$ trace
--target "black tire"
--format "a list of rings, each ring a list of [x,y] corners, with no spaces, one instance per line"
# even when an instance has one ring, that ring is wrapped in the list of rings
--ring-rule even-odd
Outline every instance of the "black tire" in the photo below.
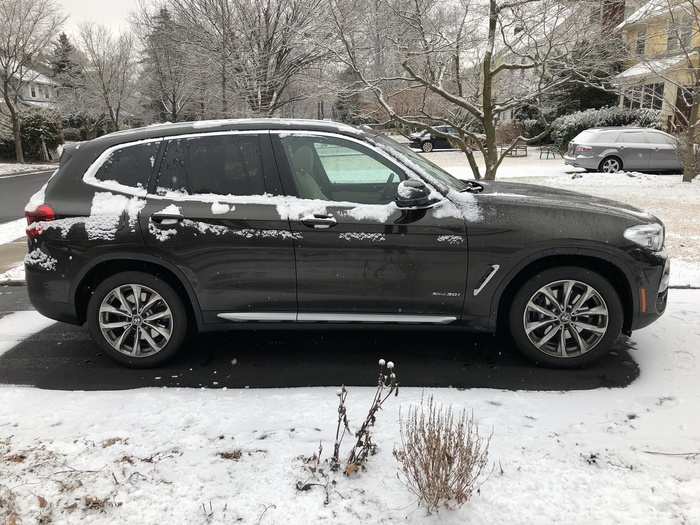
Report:
[[[430,141],[426,141],[422,143],[421,148],[423,152],[428,153],[432,152],[434,148],[433,143]]]
[[[105,352],[109,357],[122,364],[132,368],[149,368],[159,366],[173,357],[183,345],[188,335],[188,321],[187,311],[179,294],[166,282],[152,274],[134,271],[129,271],[113,275],[102,282],[97,286],[88,304],[86,316],[88,328],[92,338]],[[170,338],[160,350],[150,355],[140,357],[130,356],[115,349],[102,332],[100,324],[100,309],[103,299],[120,285],[134,284],[149,288],[161,296],[170,310],[172,317],[172,325]]]
[[[600,163],[598,169],[599,172],[604,172],[606,163],[612,162],[616,162],[618,167],[616,171],[608,172],[611,173],[618,172],[623,170],[623,164],[622,160],[618,157],[613,155],[614,156],[608,156],[603,159]]]
[[[519,351],[536,364],[554,368],[577,368],[591,364],[607,354],[621,333],[624,315],[621,302],[617,292],[608,280],[596,272],[580,267],[565,266],[548,269],[535,275],[523,284],[515,295],[510,308],[509,317],[510,333]],[[578,355],[573,354],[567,357],[553,356],[541,350],[531,341],[526,332],[525,324],[526,306],[539,290],[549,284],[567,280],[577,281],[593,288],[603,300],[608,312],[607,329],[595,346],[586,352]],[[574,339],[569,327],[564,335],[574,344]]]

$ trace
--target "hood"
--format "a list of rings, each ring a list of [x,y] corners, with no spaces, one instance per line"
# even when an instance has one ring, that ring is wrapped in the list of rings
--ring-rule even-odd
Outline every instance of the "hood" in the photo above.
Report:
[[[538,207],[555,207],[575,211],[601,213],[643,223],[660,222],[658,218],[645,211],[618,201],[593,196],[581,193],[537,185],[494,181],[490,182],[480,182],[484,187],[484,191],[479,195],[483,198],[499,202]]]
[[[416,132],[410,134],[409,137],[412,138],[420,138],[428,134],[428,132],[424,130]]]

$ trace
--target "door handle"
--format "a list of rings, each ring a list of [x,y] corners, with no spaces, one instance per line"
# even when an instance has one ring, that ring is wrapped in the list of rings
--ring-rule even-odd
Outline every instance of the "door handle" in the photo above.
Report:
[[[301,222],[306,226],[311,227],[317,229],[327,229],[332,227],[336,225],[337,221],[332,215],[320,214],[315,214],[312,216],[308,216],[301,218]]]
[[[162,225],[172,225],[180,222],[185,219],[181,214],[161,213],[153,213],[150,218],[153,222]]]

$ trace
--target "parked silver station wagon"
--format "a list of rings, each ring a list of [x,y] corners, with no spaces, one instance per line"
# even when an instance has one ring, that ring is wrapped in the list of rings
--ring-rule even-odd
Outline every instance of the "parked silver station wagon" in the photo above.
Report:
[[[567,153],[564,157],[565,164],[590,170],[611,173],[623,170],[650,171],[654,172],[683,170],[678,150],[678,143],[674,137],[661,131],[647,128],[616,127],[592,128],[582,132],[570,142]]]

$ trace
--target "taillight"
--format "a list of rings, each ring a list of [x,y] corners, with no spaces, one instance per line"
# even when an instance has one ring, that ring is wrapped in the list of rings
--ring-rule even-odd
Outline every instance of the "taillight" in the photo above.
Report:
[[[583,146],[577,145],[575,151],[576,154],[581,153],[589,153],[593,151],[593,148],[588,146]]]
[[[26,233],[29,238],[35,238],[43,232],[37,223],[46,222],[55,220],[56,216],[55,211],[47,204],[38,205],[33,211],[26,211],[25,215],[27,222],[27,226]]]

